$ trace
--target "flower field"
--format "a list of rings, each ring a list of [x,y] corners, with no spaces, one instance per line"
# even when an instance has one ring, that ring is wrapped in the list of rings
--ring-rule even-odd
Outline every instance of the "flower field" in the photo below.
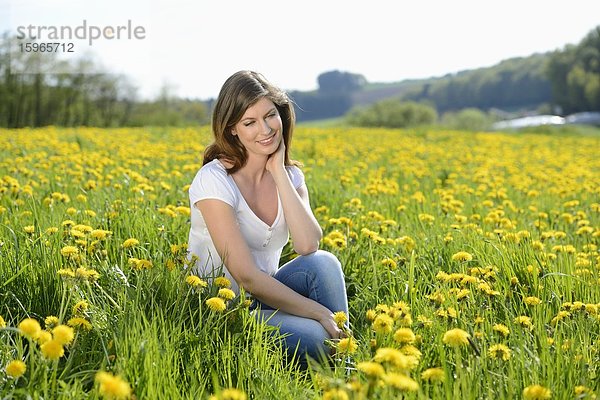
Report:
[[[50,128],[0,131],[0,398],[67,399],[275,399],[594,399],[600,392],[600,137],[559,134],[511,134],[413,130],[297,128],[290,154],[303,163],[313,209],[325,233],[320,247],[337,255],[345,271],[350,307],[350,337],[331,344],[337,351],[330,366],[316,366],[304,372],[286,361],[271,328],[256,322],[243,299],[233,297],[225,278],[209,284],[185,268],[189,221],[188,186],[201,164],[202,150],[210,141],[210,129]],[[294,256],[288,244],[281,263]]]

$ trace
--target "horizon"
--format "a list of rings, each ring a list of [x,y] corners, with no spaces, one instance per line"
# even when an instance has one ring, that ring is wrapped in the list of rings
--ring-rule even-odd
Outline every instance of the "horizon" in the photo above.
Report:
[[[336,70],[363,75],[368,82],[387,84],[410,80],[436,78],[469,70],[491,67],[505,60],[559,50],[578,43],[592,30],[600,26],[599,8],[592,0],[575,0],[566,8],[561,3],[535,0],[522,4],[516,0],[484,5],[472,0],[457,1],[450,4],[433,0],[392,8],[377,1],[368,5],[355,1],[308,2],[294,10],[294,19],[273,0],[255,4],[238,1],[216,4],[198,4],[191,0],[167,1],[163,0],[119,2],[114,0],[84,5],[73,0],[57,0],[50,4],[37,0],[0,0],[0,27],[14,34],[21,25],[77,27],[84,21],[112,35],[120,32],[117,28],[128,22],[144,30],[145,38],[135,41],[128,38],[88,40],[74,40],[78,57],[89,53],[100,66],[114,74],[124,74],[132,85],[138,88],[138,98],[145,100],[156,98],[162,89],[177,97],[195,100],[214,100],[227,76],[241,69],[250,69],[260,72],[270,81],[288,91],[309,91],[318,89],[317,76],[324,72]]]

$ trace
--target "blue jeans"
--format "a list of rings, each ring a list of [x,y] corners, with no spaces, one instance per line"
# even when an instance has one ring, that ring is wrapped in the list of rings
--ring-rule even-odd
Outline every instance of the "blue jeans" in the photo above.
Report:
[[[321,249],[316,252],[305,256],[299,256],[282,266],[273,277],[300,294],[321,304],[333,312],[342,311],[348,315],[348,305],[344,277],[340,263],[334,255]],[[256,312],[268,325],[277,326],[280,332],[289,356],[296,354],[301,364],[305,366],[307,361],[307,355],[314,359],[321,360],[331,351],[323,342],[331,337],[318,321],[286,313],[280,310],[276,310],[265,304],[258,302]]]

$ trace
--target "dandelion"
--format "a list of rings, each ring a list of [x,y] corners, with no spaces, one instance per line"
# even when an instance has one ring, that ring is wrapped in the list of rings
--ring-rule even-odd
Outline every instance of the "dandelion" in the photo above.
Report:
[[[382,265],[387,267],[391,269],[391,270],[395,270],[397,268],[397,264],[395,260],[388,258],[386,258],[381,261],[381,263]]]
[[[394,322],[392,318],[386,314],[379,314],[375,319],[372,324],[372,328],[376,333],[380,334],[384,334],[392,332]]]
[[[28,225],[30,226],[25,226],[23,229],[25,233],[32,234],[35,232],[35,227],[32,225]]]
[[[78,317],[72,317],[67,323],[68,325],[74,328],[83,329],[88,331],[92,329],[92,325],[89,321],[84,318]]]
[[[72,327],[65,325],[59,325],[52,330],[52,334],[55,340],[59,342],[62,345],[68,345],[73,341],[74,337],[74,332]]]
[[[421,377],[424,381],[435,382],[444,382],[445,380],[445,373],[443,369],[441,368],[435,367],[433,368],[429,368],[422,372]]]
[[[92,282],[96,280],[100,277],[100,275],[97,271],[83,267],[80,267],[76,269],[75,274],[76,277]]]
[[[505,361],[509,360],[511,356],[511,350],[506,345],[500,344],[494,344],[488,349],[488,353],[492,358],[497,359],[495,358],[500,358]]]
[[[343,389],[337,388],[332,388],[323,393],[323,395],[322,399],[325,400],[348,400],[349,398],[347,393]]]
[[[337,347],[338,352],[351,354],[355,352],[356,351],[358,347],[357,343],[355,339],[351,337],[347,337],[349,338],[343,338],[338,342]]]
[[[383,376],[386,373],[382,365],[378,363],[369,361],[364,361],[366,362],[361,362],[356,365],[357,370],[362,372],[367,376],[375,378]]]
[[[536,306],[540,304],[541,304],[541,300],[537,297],[533,296],[530,296],[525,298],[524,300],[525,304],[532,306]]]
[[[345,323],[348,321],[348,317],[345,312],[341,311],[340,311],[333,313],[333,318],[337,325],[340,329],[344,327]]]
[[[130,239],[126,239],[122,244],[122,247],[127,248],[131,248],[136,246],[140,244],[139,240],[138,240],[134,238],[128,238]]]
[[[205,302],[206,304],[212,311],[217,312],[222,312],[226,309],[226,305],[223,299],[222,299],[218,297],[214,297],[207,299]]]
[[[3,328],[5,328],[7,325],[5,321],[1,315],[0,318],[0,329]]]
[[[517,316],[514,320],[515,323],[520,325],[524,327],[530,329],[528,330],[533,330],[534,328],[530,317],[526,316]]]
[[[469,340],[470,335],[465,331],[459,328],[455,328],[447,331],[443,336],[442,340],[444,344],[454,347],[458,347],[460,346],[469,344]]]
[[[392,348],[381,348],[377,349],[376,353],[373,359],[377,362],[382,363],[389,363],[398,369],[403,370],[410,370],[414,368],[418,365],[418,359],[413,356],[408,356],[404,354],[400,351],[396,349]]]
[[[186,277],[186,283],[190,285],[191,287],[196,288],[203,288],[207,287],[208,283],[197,276],[193,275],[189,275],[191,276]]]
[[[52,335],[49,331],[45,330],[41,330],[36,340],[39,345],[41,345],[47,342],[52,339]]]
[[[64,355],[64,349],[62,344],[56,339],[53,339],[46,342],[39,347],[44,357],[50,360],[56,360]]]
[[[47,316],[44,321],[46,328],[51,328],[59,324],[59,320],[58,317],[51,315],[52,316]]]
[[[229,279],[225,277],[216,277],[214,281],[215,285],[219,287],[226,288],[231,286],[231,283]]]
[[[470,253],[464,251],[460,251],[456,253],[451,256],[452,261],[465,262],[472,261],[473,257]]]
[[[72,257],[78,254],[79,252],[78,248],[74,246],[66,245],[68,246],[64,246],[61,250],[61,255],[65,256],[66,257]]]
[[[413,332],[410,328],[398,328],[394,334],[394,340],[399,343],[406,343],[410,344],[415,342],[416,338],[415,334]]]
[[[552,394],[551,390],[540,385],[531,385],[523,389],[523,397],[527,400],[543,400],[550,399]]]
[[[7,375],[10,377],[15,379],[18,378],[24,374],[26,370],[26,365],[23,361],[19,360],[11,360],[7,365],[5,369]]]
[[[21,334],[29,338],[33,339],[37,338],[41,331],[41,327],[38,321],[32,318],[26,318],[17,326]]]
[[[95,380],[99,385],[98,390],[102,396],[108,399],[115,400],[126,399],[131,398],[132,390],[128,382],[122,378],[103,371],[96,372]]]
[[[72,308],[73,314],[80,314],[84,312],[88,309],[89,305],[86,300],[80,300],[82,301],[78,301]]]
[[[388,385],[400,390],[407,391],[417,391],[419,387],[418,383],[408,376],[398,373],[386,373],[382,378],[384,382]]]
[[[64,278],[75,278],[75,273],[72,269],[68,268],[66,269],[59,269],[57,272],[58,275]]]
[[[242,391],[238,389],[234,388],[223,389],[218,395],[213,395],[209,397],[209,400],[245,400],[247,399],[247,395]]]
[[[227,301],[229,301],[235,298],[235,291],[234,293],[231,289],[225,288],[224,288],[219,289],[217,296]]]
[[[505,337],[509,335],[510,333],[510,329],[506,326],[502,324],[496,324],[491,328],[495,331],[498,332],[503,336]]]

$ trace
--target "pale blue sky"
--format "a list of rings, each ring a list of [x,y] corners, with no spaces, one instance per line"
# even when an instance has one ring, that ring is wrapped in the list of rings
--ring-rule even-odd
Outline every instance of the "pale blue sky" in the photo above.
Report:
[[[300,2],[265,0],[208,1],[204,0],[106,0],[100,1],[60,0],[0,0],[0,30],[15,33],[18,25],[68,25],[74,28],[86,20],[88,24],[101,27],[123,25],[129,20],[145,29],[147,38],[140,40],[98,40],[91,48],[84,42],[78,43],[78,55],[91,49],[105,67],[128,75],[143,97],[153,97],[165,83],[179,96],[204,99],[216,96],[224,80],[236,70],[253,68],[286,89],[310,90],[317,88],[317,75],[335,69],[363,74],[371,82],[388,82],[442,75],[461,70],[493,65],[504,59],[563,48],[568,43],[577,43],[592,29],[600,24],[600,3],[596,0],[545,1],[529,0],[478,1],[474,0],[366,1],[344,0],[307,0]]]

